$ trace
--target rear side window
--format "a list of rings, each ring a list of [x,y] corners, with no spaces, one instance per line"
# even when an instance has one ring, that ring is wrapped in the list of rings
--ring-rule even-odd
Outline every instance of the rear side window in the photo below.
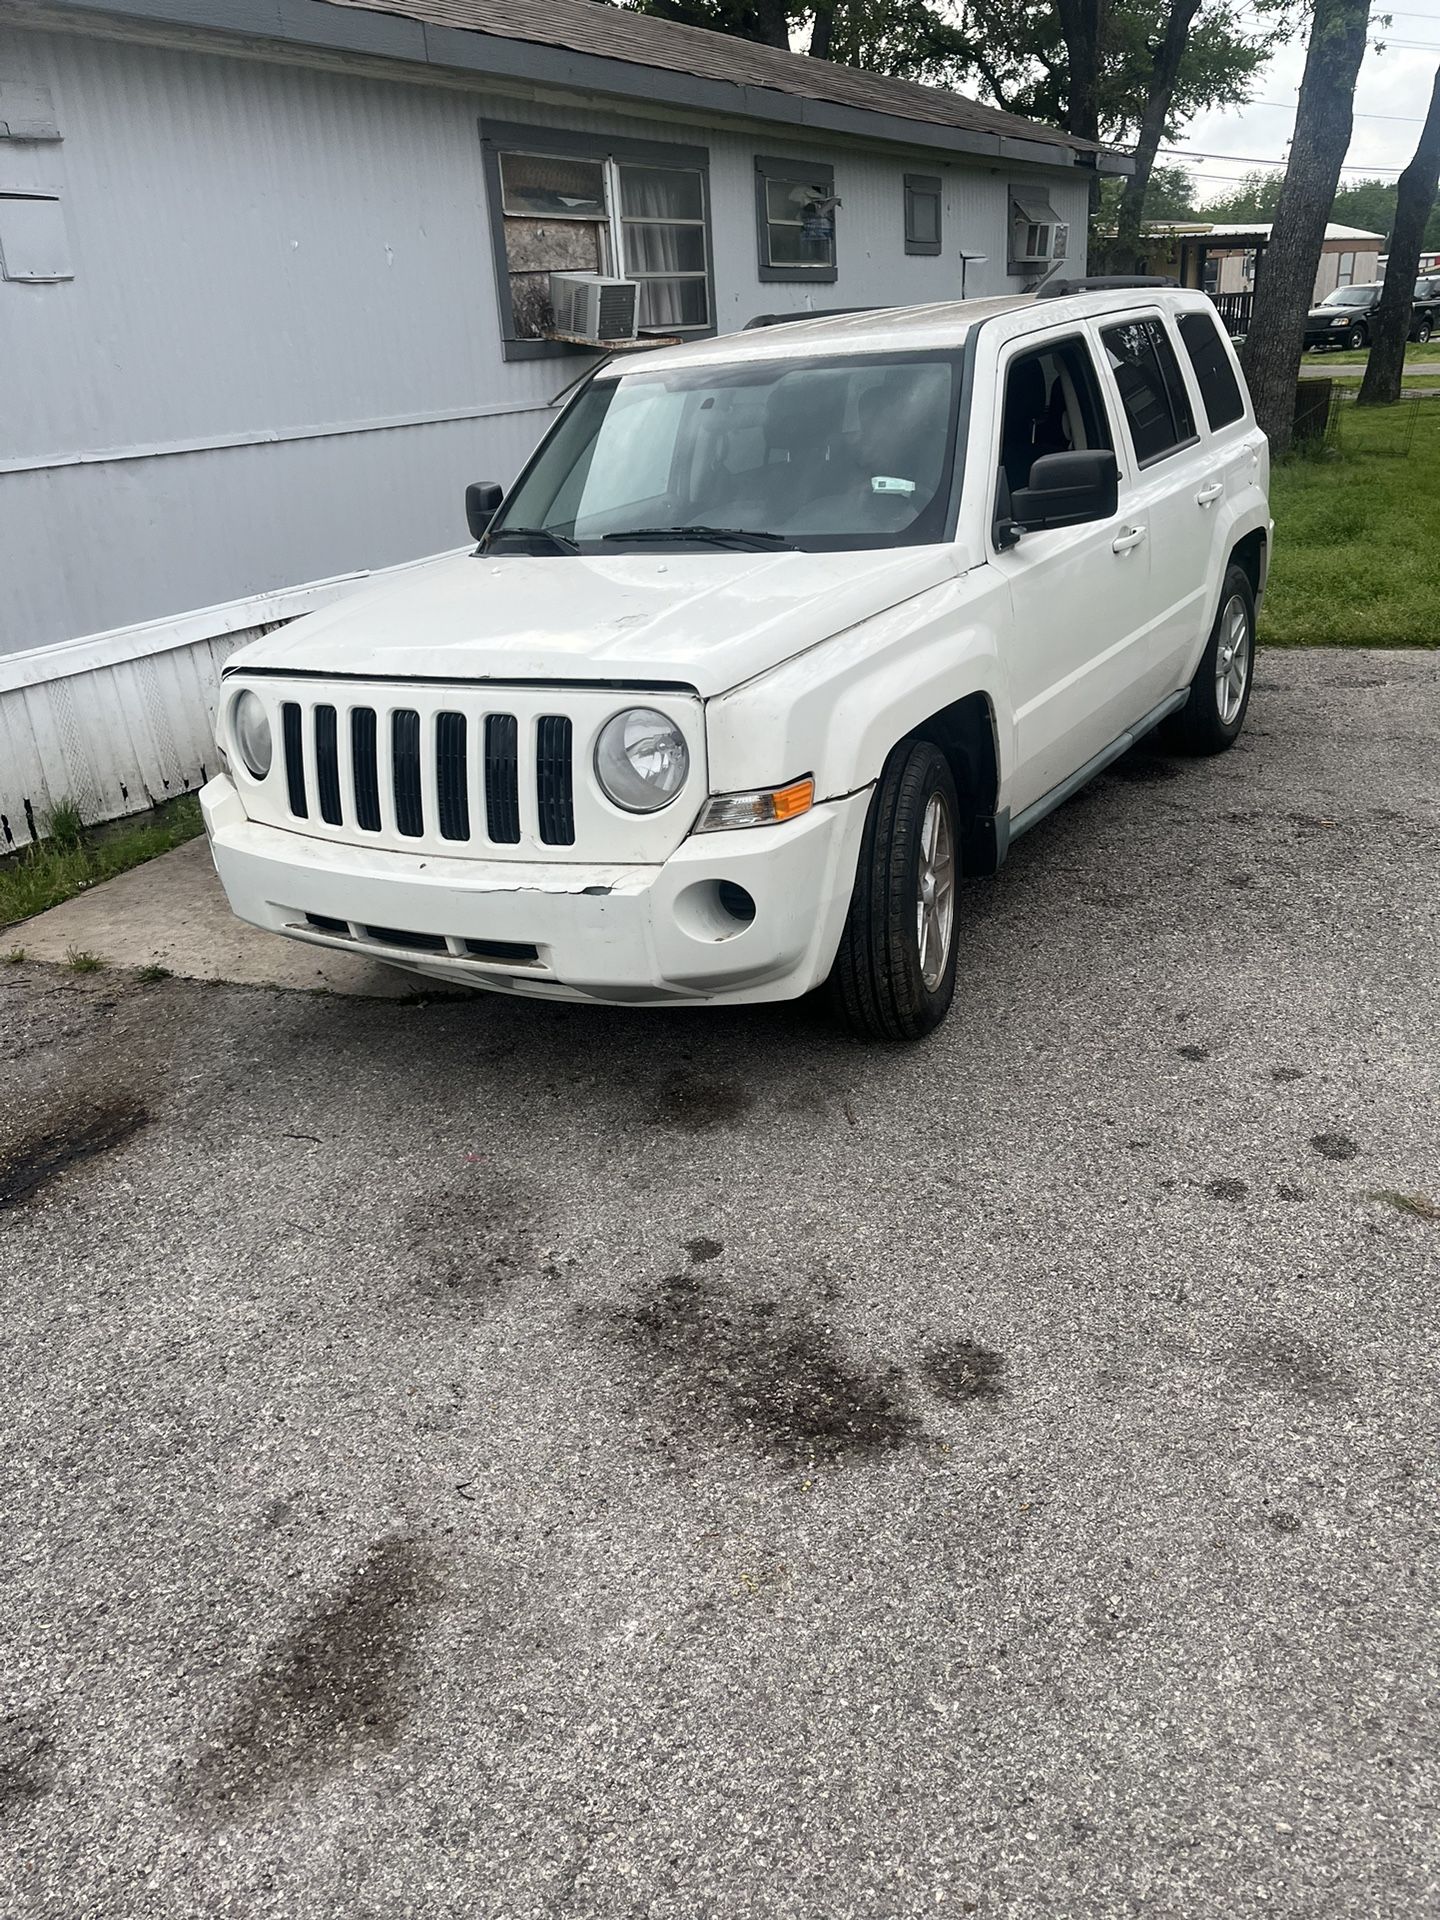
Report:
[[[1160,458],[1194,437],[1194,423],[1178,363],[1163,328],[1154,320],[1137,320],[1103,330],[1103,341],[1129,423],[1138,463],[1142,466]]]
[[[1179,331],[1197,379],[1210,428],[1217,430],[1241,418],[1244,413],[1244,400],[1230,360],[1215,322],[1207,313],[1197,311],[1181,314],[1178,323]]]

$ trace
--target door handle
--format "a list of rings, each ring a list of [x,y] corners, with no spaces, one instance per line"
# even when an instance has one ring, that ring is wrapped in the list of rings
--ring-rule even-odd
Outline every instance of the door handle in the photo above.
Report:
[[[1132,527],[1126,529],[1112,541],[1112,552],[1119,554],[1126,552],[1140,545],[1146,537],[1145,529]]]
[[[1205,487],[1195,496],[1197,505],[1203,508],[1207,508],[1223,495],[1225,489],[1222,482],[1215,482]]]

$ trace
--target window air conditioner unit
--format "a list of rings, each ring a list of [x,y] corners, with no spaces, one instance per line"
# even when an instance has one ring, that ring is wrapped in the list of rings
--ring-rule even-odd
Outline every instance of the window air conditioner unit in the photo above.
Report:
[[[1065,259],[1068,251],[1068,224],[1059,222],[1051,205],[1040,195],[1013,196],[1011,204],[1012,236],[1010,263],[1012,271],[1043,267]]]
[[[550,295],[556,333],[601,345],[634,339],[637,331],[639,285],[635,281],[592,274],[555,272],[550,274]]]

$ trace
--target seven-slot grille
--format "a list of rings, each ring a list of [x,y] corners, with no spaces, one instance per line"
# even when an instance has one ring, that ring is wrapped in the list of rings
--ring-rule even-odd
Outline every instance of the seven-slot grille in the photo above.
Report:
[[[517,844],[521,841],[520,730],[515,714],[491,713],[477,719],[452,710],[423,715],[410,707],[379,714],[370,706],[350,709],[348,730],[341,727],[334,705],[320,704],[313,709],[313,767],[308,765],[306,717],[299,702],[285,701],[281,710],[286,788],[291,814],[310,819],[313,801],[324,823],[380,833],[387,794],[395,831],[404,838],[422,839],[428,831],[457,844],[481,837],[495,844]],[[568,716],[546,714],[536,720],[531,770],[541,842],[568,847],[575,842],[573,751],[573,723]],[[481,756],[479,794],[483,796],[483,820],[472,818],[471,755]],[[342,740],[349,755],[354,818],[346,822],[343,805]],[[426,759],[434,760],[434,794],[425,793]],[[428,755],[421,730],[432,729]]]

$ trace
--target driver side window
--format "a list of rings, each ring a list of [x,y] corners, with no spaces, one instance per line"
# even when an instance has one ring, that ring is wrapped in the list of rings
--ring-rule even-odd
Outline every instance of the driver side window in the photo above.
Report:
[[[1047,343],[1043,348],[1012,360],[1006,380],[999,455],[1003,493],[1028,486],[1034,461],[1046,455],[1074,450],[1113,449],[1114,443],[1090,350],[1083,337]]]

